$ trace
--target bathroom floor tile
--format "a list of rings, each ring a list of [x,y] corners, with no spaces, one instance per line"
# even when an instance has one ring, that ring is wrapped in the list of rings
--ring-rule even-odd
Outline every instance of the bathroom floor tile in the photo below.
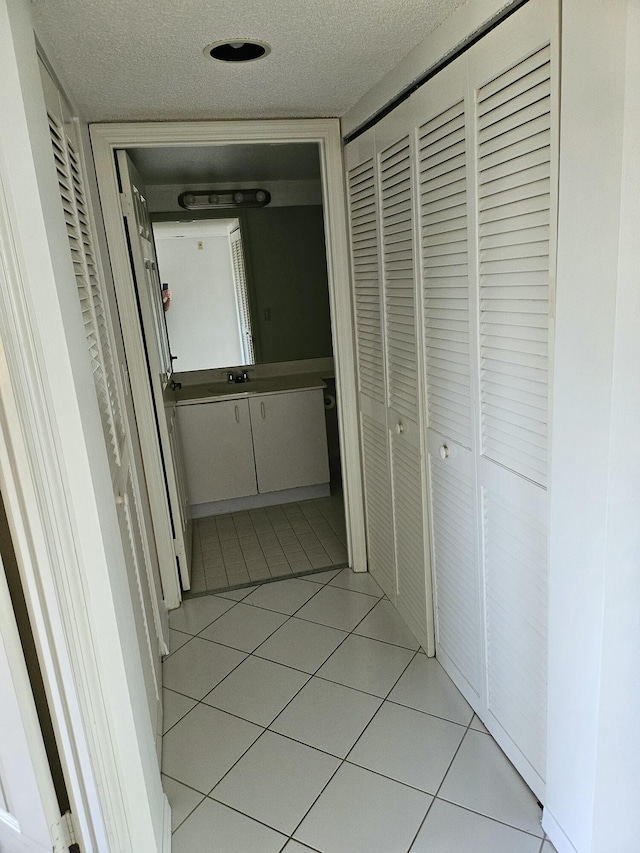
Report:
[[[163,688],[163,735],[197,704],[195,700],[182,695],[166,688]]]
[[[293,835],[296,839],[318,850],[334,853],[406,853],[432,800],[430,796],[394,781],[349,764],[343,764]]]
[[[474,712],[435,658],[427,658],[425,654],[416,656],[388,697],[392,701],[466,726],[472,718]]]
[[[347,636],[345,632],[292,617],[255,651],[255,655],[313,674],[327,659]]]
[[[214,789],[211,793],[212,797],[287,834],[293,831],[340,764],[338,759],[274,733],[267,731]]]
[[[166,687],[177,692],[198,700],[209,692],[246,657],[245,653],[196,637],[163,662],[163,682]]]
[[[253,851],[261,853],[279,853],[286,840],[285,836],[213,800],[205,799],[174,834],[172,841],[172,853],[197,853],[215,850],[226,853],[249,853]],[[215,847],[211,846],[215,838]]]
[[[287,620],[287,616],[276,612],[239,603],[230,610],[224,614],[201,633],[200,637],[223,644],[242,651],[251,652]]]
[[[419,642],[413,635],[391,602],[382,598],[356,628],[354,633],[410,649],[416,651],[419,647]]]
[[[540,843],[539,838],[441,800],[435,800],[411,849],[411,853],[452,853],[452,851],[473,851],[473,853],[530,853],[539,853]]]
[[[289,615],[293,614],[305,604],[318,591],[313,588],[309,588],[307,584],[298,579],[292,578],[263,585],[254,591],[244,600],[244,603]]]
[[[300,618],[342,630],[349,631],[353,630],[356,626],[376,603],[374,597],[334,587],[330,584],[325,586],[306,604],[299,611],[296,615]]]
[[[176,830],[191,813],[199,803],[203,801],[204,795],[164,775],[163,774],[162,779],[163,789],[168,798],[171,809],[171,824],[172,832]]]
[[[303,845],[298,842],[294,840],[290,840],[283,850],[283,853],[317,853],[305,845]]]
[[[436,793],[465,734],[465,728],[418,711],[385,702],[348,756],[349,761],[429,793]]]
[[[207,705],[198,704],[164,736],[162,769],[165,774],[206,795],[215,785],[260,735],[263,729],[253,724]]]
[[[534,796],[492,738],[469,729],[438,794],[439,797],[542,838],[541,811]]]
[[[317,672],[318,676],[373,694],[382,698],[386,697],[396,681],[414,655],[412,651],[352,634],[344,642]]]
[[[336,586],[341,588],[374,596],[378,598],[382,598],[383,592],[372,576],[370,572],[354,572],[349,568],[345,568],[330,582],[330,586]]]
[[[474,713],[474,715],[470,724],[471,729],[487,734],[488,734],[488,731],[480,719]]]
[[[344,758],[378,709],[381,703],[380,699],[346,687],[317,678],[312,678],[271,725],[270,729],[339,757]]]
[[[315,583],[325,585],[343,570],[339,569],[335,569],[322,572],[315,572],[305,576],[300,579]]]
[[[265,727],[270,724],[306,682],[309,676],[305,673],[261,658],[251,656],[246,659],[210,693],[202,701],[206,703]]]
[[[183,601],[180,607],[169,614],[169,623],[171,628],[192,635],[196,635],[234,605],[232,601],[228,601],[215,596],[203,596]]]

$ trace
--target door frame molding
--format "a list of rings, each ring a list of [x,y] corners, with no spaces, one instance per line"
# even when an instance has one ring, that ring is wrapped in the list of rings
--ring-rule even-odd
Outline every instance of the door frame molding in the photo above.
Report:
[[[127,352],[133,394],[149,395],[146,368],[141,357],[143,344],[137,313],[134,309],[133,279],[130,266],[119,196],[120,191],[115,166],[115,150],[136,148],[244,144],[318,143],[320,157],[332,335],[338,404],[338,414],[349,559],[349,565],[356,571],[367,571],[359,434],[356,403],[357,395],[355,349],[342,148],[339,119],[294,119],[268,121],[135,122],[92,125],[90,129],[99,193],[116,290],[125,342],[129,341],[136,358],[130,358]],[[175,607],[181,601],[177,570],[171,578],[166,571],[161,575],[168,607]],[[157,483],[160,470],[152,473]]]

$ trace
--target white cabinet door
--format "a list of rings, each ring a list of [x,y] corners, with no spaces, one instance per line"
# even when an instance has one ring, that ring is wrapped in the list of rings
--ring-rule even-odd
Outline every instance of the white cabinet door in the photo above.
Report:
[[[292,393],[274,394],[249,399],[258,489],[260,493],[287,489],[329,482],[329,472],[324,409],[324,396],[321,388]]]
[[[246,399],[178,406],[178,420],[182,443],[189,504],[198,504],[256,494],[257,490],[248,402]]]

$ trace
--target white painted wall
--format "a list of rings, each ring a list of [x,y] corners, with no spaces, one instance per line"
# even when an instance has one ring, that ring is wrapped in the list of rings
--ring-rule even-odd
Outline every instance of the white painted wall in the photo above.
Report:
[[[560,853],[574,849],[582,853],[630,853],[640,845],[640,773],[640,686],[637,676],[640,647],[640,449],[637,438],[640,433],[640,165],[637,158],[640,135],[640,12],[637,2],[611,0],[604,4],[565,0],[563,7],[560,189],[557,322],[551,497],[550,628],[548,792],[544,826],[560,831],[554,839]]]
[[[229,238],[230,221],[154,224],[154,234],[161,281],[168,283],[172,298],[169,310],[165,314],[172,355],[178,356],[173,368],[179,372],[240,365],[243,359],[241,347]]]

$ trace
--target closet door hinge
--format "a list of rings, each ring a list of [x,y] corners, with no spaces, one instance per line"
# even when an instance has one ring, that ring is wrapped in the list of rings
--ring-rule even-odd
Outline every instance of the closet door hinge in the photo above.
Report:
[[[53,844],[53,853],[68,853],[68,851],[79,851],[78,845],[71,812],[67,811],[51,828]]]
[[[129,217],[133,216],[134,211],[133,206],[131,199],[127,193],[121,192],[120,195],[120,203],[122,212],[125,217]]]

